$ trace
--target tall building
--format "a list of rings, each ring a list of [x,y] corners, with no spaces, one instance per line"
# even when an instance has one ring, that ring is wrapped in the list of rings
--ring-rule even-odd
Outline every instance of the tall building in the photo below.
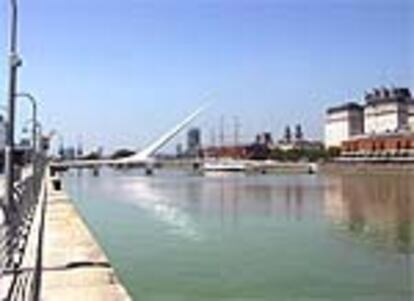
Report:
[[[327,111],[327,118],[325,126],[326,135],[326,139],[325,143],[327,147],[336,146],[341,147],[343,156],[360,156],[364,157],[383,156],[393,156],[395,157],[414,156],[414,100],[409,88],[380,88],[366,94],[364,98],[365,102],[362,107],[358,104],[347,104],[336,108],[332,108]]]
[[[198,128],[193,128],[188,131],[187,136],[187,147],[186,154],[189,156],[193,157],[197,156],[199,152],[201,149],[201,130]]]
[[[327,148],[336,147],[341,147],[342,142],[348,140],[352,137],[363,134],[364,132],[364,110],[362,106],[354,102],[350,102],[340,106],[330,108],[326,111],[325,130],[325,145]]]
[[[370,135],[374,134],[393,133],[410,130],[410,115],[414,109],[413,108],[413,101],[409,88],[394,88],[392,89],[382,88],[380,89],[374,89],[372,93],[367,93],[365,97],[364,120],[365,133]]]

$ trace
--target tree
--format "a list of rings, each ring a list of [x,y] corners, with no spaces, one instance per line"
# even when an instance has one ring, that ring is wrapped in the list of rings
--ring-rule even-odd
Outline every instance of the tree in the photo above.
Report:
[[[294,149],[290,149],[285,152],[286,160],[292,162],[296,162],[303,158],[303,155],[301,150],[293,148]]]
[[[117,150],[111,155],[111,159],[118,159],[128,157],[134,154],[135,152],[131,150],[124,148],[122,149]]]
[[[276,149],[272,149],[270,155],[270,159],[271,159],[279,161],[285,161],[286,159],[285,151],[282,150],[278,148],[274,148]]]
[[[327,153],[327,157],[330,158],[334,158],[340,156],[341,152],[341,148],[337,147],[331,147],[326,151]]]
[[[93,151],[83,157],[84,160],[97,160],[101,158],[101,156],[98,151]]]
[[[327,150],[321,149],[294,149],[284,150],[278,148],[271,150],[270,157],[271,159],[279,161],[295,162],[303,160],[311,162],[316,162],[321,160],[325,160],[329,159],[329,154]]]

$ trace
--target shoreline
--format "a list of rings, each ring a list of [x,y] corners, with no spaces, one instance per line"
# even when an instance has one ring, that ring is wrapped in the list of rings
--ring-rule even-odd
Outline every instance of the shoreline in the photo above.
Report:
[[[336,174],[334,173],[343,174],[348,174],[352,173],[357,174],[399,174],[414,175],[414,163],[398,163],[392,162],[386,163],[380,162],[382,163],[357,162],[359,163],[354,162],[352,163],[329,162],[327,163],[321,163],[319,166],[319,173]]]
[[[88,227],[86,223],[62,185],[60,176],[51,177],[47,176],[48,194],[46,205],[45,226],[43,256],[43,268],[41,295],[42,300],[89,300],[128,301],[132,300],[126,289],[119,280],[108,258]],[[55,187],[58,182],[61,187]]]

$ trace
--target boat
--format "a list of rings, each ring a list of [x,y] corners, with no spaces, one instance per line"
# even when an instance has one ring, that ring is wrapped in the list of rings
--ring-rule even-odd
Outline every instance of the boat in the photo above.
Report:
[[[238,160],[228,159],[229,160],[221,159],[220,160],[208,161],[203,162],[202,167],[201,165],[201,170],[205,172],[243,172],[247,171],[248,168],[246,163],[242,161]]]

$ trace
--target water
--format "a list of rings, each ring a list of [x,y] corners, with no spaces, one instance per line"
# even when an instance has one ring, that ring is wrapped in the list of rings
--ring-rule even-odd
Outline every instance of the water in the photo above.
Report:
[[[123,172],[106,170],[96,177],[85,171],[80,176],[75,172],[68,174],[65,180],[67,188],[116,269],[121,280],[135,300],[187,300],[191,301],[206,300],[285,300],[404,301],[413,300],[413,280],[410,273],[413,268],[414,179],[406,176],[369,176],[279,175],[215,177],[200,177],[183,172],[161,171],[153,177],[147,177],[136,171]]]

